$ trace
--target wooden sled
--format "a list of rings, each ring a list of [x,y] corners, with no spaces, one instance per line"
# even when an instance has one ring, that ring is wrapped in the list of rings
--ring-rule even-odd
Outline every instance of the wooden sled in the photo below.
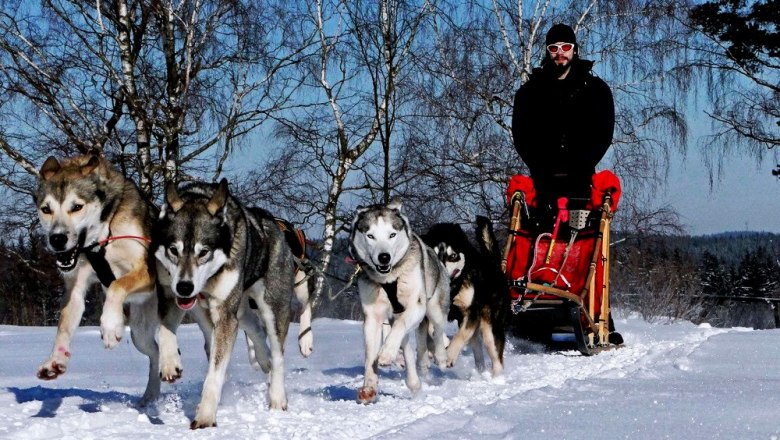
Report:
[[[619,180],[609,171],[594,175],[593,197],[588,201],[581,201],[587,209],[568,210],[565,205],[568,201],[561,205],[552,232],[533,232],[531,227],[524,228],[523,223],[530,223],[529,206],[533,206],[532,180],[524,176],[514,176],[507,194],[511,209],[511,218],[502,260],[502,269],[508,278],[512,312],[509,327],[517,335],[559,346],[561,341],[573,344],[584,355],[588,356],[617,346],[610,341],[610,306],[609,283],[610,257],[609,248],[611,223],[620,191]],[[515,180],[519,177],[526,179],[519,186]]]

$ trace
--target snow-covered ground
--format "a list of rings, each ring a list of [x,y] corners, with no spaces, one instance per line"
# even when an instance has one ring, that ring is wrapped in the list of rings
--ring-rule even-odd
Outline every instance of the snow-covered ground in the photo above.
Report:
[[[574,351],[544,352],[538,347],[513,341],[507,349],[505,376],[495,381],[474,371],[471,355],[463,356],[455,368],[442,372],[433,367],[420,392],[412,397],[403,382],[401,369],[385,369],[380,377],[380,401],[366,406],[355,403],[356,391],[363,379],[361,322],[315,319],[315,351],[309,359],[301,358],[296,345],[297,324],[292,325],[286,348],[286,383],[290,409],[285,412],[268,410],[265,377],[249,366],[243,334],[239,338],[218,412],[218,428],[191,431],[187,428],[197,405],[206,368],[201,336],[195,325],[185,325],[179,334],[185,366],[184,379],[173,385],[163,384],[163,395],[155,406],[139,410],[133,405],[145,387],[146,359],[126,341],[111,352],[102,348],[97,327],[80,328],[76,336],[68,372],[54,382],[40,382],[34,372],[50,351],[55,329],[0,326],[0,438],[29,439],[260,439],[357,439],[361,438],[442,439],[780,439],[780,331],[755,331],[747,329],[717,329],[685,322],[650,324],[632,316],[615,320],[627,346],[587,358]]]

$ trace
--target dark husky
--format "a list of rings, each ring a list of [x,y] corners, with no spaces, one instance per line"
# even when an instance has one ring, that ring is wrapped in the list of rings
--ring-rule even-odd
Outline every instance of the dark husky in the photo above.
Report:
[[[152,248],[158,263],[159,278],[168,295],[174,297],[181,313],[201,307],[207,309],[205,328],[212,328],[208,372],[205,379],[200,403],[191,425],[192,429],[216,426],[216,412],[229,361],[239,327],[245,331],[253,365],[258,366],[268,374],[270,408],[287,409],[287,400],[284,384],[283,346],[291,318],[291,299],[293,294],[295,262],[283,232],[273,217],[262,209],[245,207],[229,194],[227,181],[223,179],[218,185],[193,183],[179,190],[171,183],[166,190],[166,205],[156,228]],[[310,307],[307,289],[303,301],[305,307]]]
[[[503,355],[505,343],[505,321],[509,308],[509,295],[506,280],[501,270],[498,249],[491,224],[488,218],[478,216],[476,234],[480,250],[473,246],[460,226],[452,223],[442,223],[432,226],[422,239],[435,250],[447,269],[451,279],[451,298],[452,304],[448,318],[458,321],[459,326],[447,349],[447,367],[453,366],[466,342],[472,349],[478,371],[485,370],[483,344],[492,362],[492,376],[500,375],[503,370]]]
[[[96,156],[80,156],[61,161],[49,156],[40,170],[38,188],[34,196],[42,226],[47,236],[47,245],[56,256],[58,268],[64,278],[67,298],[61,313],[52,353],[38,370],[38,377],[47,380],[54,379],[65,372],[71,355],[70,345],[73,334],[81,319],[85,304],[85,295],[89,286],[99,281],[103,284],[106,296],[100,321],[102,339],[107,348],[114,348],[122,339],[125,323],[123,306],[128,306],[128,320],[134,345],[149,358],[149,378],[141,403],[145,404],[159,396],[161,378],[171,382],[180,376],[180,360],[174,344],[162,344],[160,353],[155,337],[160,321],[158,314],[158,298],[155,292],[155,276],[153,268],[148,265],[148,245],[153,217],[150,206],[144,202],[136,186],[111,167],[107,161]],[[161,333],[161,342],[166,338]]]

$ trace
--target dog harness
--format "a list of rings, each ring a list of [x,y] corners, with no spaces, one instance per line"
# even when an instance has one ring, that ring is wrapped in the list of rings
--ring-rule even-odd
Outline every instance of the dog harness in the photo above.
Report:
[[[404,312],[405,310],[404,306],[400,304],[397,294],[397,281],[390,283],[382,284],[381,286],[387,295],[392,307],[394,314],[399,314]]]
[[[100,282],[107,289],[116,278],[111,269],[105,257],[105,248],[110,242],[121,239],[136,239],[148,243],[152,242],[149,238],[129,235],[113,236],[109,235],[107,238],[94,243],[88,246],[83,246],[81,249],[95,272]]]

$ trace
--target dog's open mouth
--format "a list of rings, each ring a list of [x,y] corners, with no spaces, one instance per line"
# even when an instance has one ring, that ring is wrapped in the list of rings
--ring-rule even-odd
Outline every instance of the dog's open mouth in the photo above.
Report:
[[[186,297],[182,297],[176,296],[176,303],[179,308],[186,311],[193,308],[197,301],[198,296]]]
[[[59,270],[63,272],[69,272],[75,268],[78,260],[79,252],[79,248],[75,246],[72,250],[56,253],[56,264]]]
[[[388,264],[389,265],[377,265],[379,264],[375,265],[376,269],[379,273],[386,274],[390,272],[392,267]]]

